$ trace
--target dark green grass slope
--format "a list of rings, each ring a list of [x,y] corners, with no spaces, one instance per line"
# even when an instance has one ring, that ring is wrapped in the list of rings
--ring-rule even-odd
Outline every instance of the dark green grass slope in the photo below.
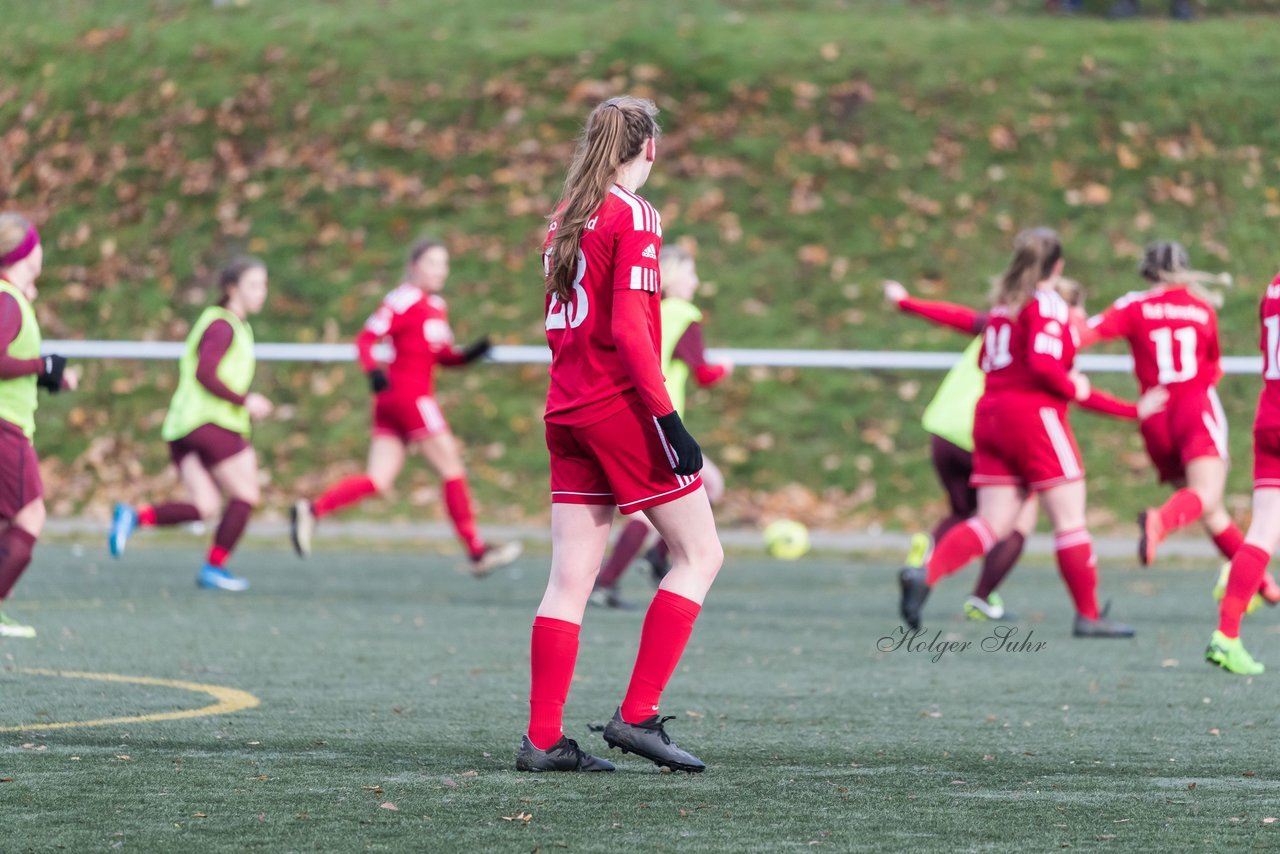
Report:
[[[449,294],[458,335],[534,344],[543,341],[536,252],[579,122],[596,99],[624,90],[655,96],[663,111],[662,159],[646,191],[664,211],[667,239],[697,242],[713,345],[957,350],[964,342],[906,318],[883,316],[878,281],[892,275],[922,293],[978,304],[1021,225],[1054,224],[1068,240],[1069,272],[1087,283],[1095,308],[1139,284],[1132,271],[1139,246],[1158,235],[1186,241],[1200,267],[1232,270],[1240,283],[1222,314],[1228,352],[1253,351],[1255,295],[1277,266],[1272,237],[1280,215],[1277,147],[1273,2],[1214,4],[1212,16],[1193,26],[1045,18],[1036,2],[870,3],[562,3],[563,15],[536,14],[520,3],[255,3],[221,11],[204,2],[0,4],[13,35],[0,45],[7,76],[0,90],[0,202],[37,213],[51,250],[39,311],[48,336],[180,339],[209,295],[209,272],[232,251],[253,250],[271,263],[273,295],[256,327],[260,340],[347,341],[397,276],[404,246],[421,233],[441,233],[455,250]],[[733,491],[727,519],[749,520],[778,506],[819,524],[854,525],[917,516],[934,495],[917,420],[938,376],[743,371],[715,392],[694,394],[689,422],[726,468]],[[168,489],[156,432],[174,378],[171,365],[90,364],[88,392],[48,405],[39,437],[61,512],[105,512],[111,497]],[[545,457],[539,422],[543,369],[485,366],[441,378],[441,398],[466,442],[485,517],[508,519],[542,512]],[[260,388],[285,406],[259,433],[273,507],[360,463],[368,428],[364,384],[352,366],[269,365],[260,370]],[[1080,418],[1097,504],[1121,519],[1156,497],[1125,428]],[[1237,458],[1244,459],[1256,381],[1242,378],[1224,387]],[[392,512],[406,517],[435,494],[421,473],[402,485]],[[1233,493],[1247,492],[1247,464],[1231,479]]]
[[[787,565],[731,556],[664,702],[676,739],[699,752],[711,766],[701,777],[665,775],[630,757],[609,777],[525,776],[509,770],[525,714],[528,625],[543,584],[544,557],[477,584],[440,559],[412,553],[323,552],[304,565],[279,552],[246,550],[238,565],[256,584],[243,598],[202,595],[190,585],[192,550],[141,549],[110,565],[99,551],[46,547],[10,610],[39,625],[40,639],[0,645],[0,726],[34,723],[25,733],[0,733],[0,845],[5,851],[88,850],[675,850],[1040,850],[1110,846],[1123,850],[1239,850],[1274,846],[1279,813],[1271,674],[1247,682],[1211,669],[1198,659],[1214,620],[1205,569],[1104,567],[1103,590],[1140,631],[1134,643],[1071,641],[1065,596],[1051,566],[1031,561],[1009,581],[1007,599],[1027,616],[1018,628],[1046,646],[1037,652],[984,652],[978,647],[990,631],[958,620],[966,579],[943,585],[930,603],[930,623],[948,640],[976,645],[933,662],[930,652],[877,652],[877,640],[893,632],[894,584],[886,565],[813,559]],[[641,616],[593,611],[587,615],[577,677],[567,711],[569,734],[592,748],[602,743],[587,725],[606,721],[626,683]],[[42,732],[39,723],[196,708],[207,699],[179,691],[22,675],[15,669],[35,667],[173,678],[238,688],[262,699],[258,708],[223,717]],[[1245,623],[1250,647],[1264,661],[1280,662],[1273,612]],[[635,576],[627,594],[644,596],[644,581]]]

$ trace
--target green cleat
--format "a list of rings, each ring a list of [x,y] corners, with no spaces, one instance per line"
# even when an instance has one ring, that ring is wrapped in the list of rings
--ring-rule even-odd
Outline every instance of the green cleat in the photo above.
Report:
[[[912,537],[907,557],[903,567],[917,568],[924,566],[933,548],[933,541],[930,535],[923,533],[916,533]]]
[[[967,620],[977,622],[1008,620],[1015,620],[1016,616],[1005,609],[1002,599],[997,592],[992,592],[985,601],[974,595],[970,595],[966,600],[963,607],[964,614]]]
[[[1216,584],[1213,589],[1213,599],[1220,603],[1225,595],[1231,568],[1231,563],[1227,561],[1222,567]],[[1245,610],[1246,615],[1252,614],[1266,602],[1259,592],[1251,598]]]
[[[2,611],[0,611],[0,637],[4,637],[28,639],[36,638],[36,631],[34,627],[22,624],[11,618]]]
[[[1206,661],[1232,673],[1243,675],[1256,675],[1265,672],[1265,666],[1253,659],[1244,647],[1240,638],[1227,638],[1221,631],[1215,630],[1205,653]]]

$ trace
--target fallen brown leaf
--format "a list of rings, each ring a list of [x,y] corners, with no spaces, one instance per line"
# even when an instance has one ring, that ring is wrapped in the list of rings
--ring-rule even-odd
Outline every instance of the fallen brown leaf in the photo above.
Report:
[[[533,816],[532,814],[524,811],[522,811],[513,816],[501,816],[502,820],[510,822],[519,821],[527,824],[532,821]]]

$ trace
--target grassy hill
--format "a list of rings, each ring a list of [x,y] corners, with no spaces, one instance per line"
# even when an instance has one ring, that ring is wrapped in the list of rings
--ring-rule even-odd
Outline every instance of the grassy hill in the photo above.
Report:
[[[38,309],[47,337],[180,339],[210,295],[211,271],[232,252],[250,250],[270,262],[273,296],[255,326],[260,341],[346,341],[398,276],[405,246],[422,233],[445,236],[455,255],[448,296],[460,338],[490,333],[505,344],[543,341],[537,250],[579,123],[596,100],[623,91],[655,97],[663,112],[662,158],[645,193],[662,209],[668,239],[697,245],[713,346],[959,349],[963,341],[881,308],[878,281],[896,276],[921,293],[979,304],[1018,227],[1044,222],[1065,234],[1069,273],[1087,283],[1095,307],[1139,285],[1133,263],[1142,243],[1158,236],[1184,240],[1199,267],[1232,270],[1240,286],[1221,314],[1227,352],[1248,355],[1256,345],[1256,293],[1280,263],[1273,236],[1280,219],[1280,131],[1276,121],[1275,0],[1216,1],[1204,21],[1178,26],[1156,17],[1113,24],[1101,16],[1046,18],[1039,2],[593,2],[566,0],[555,14],[515,2],[252,3],[223,9],[196,0],[0,3],[9,36],[0,42],[0,204],[36,215],[50,251]],[[828,526],[911,525],[938,507],[918,417],[940,375],[742,370],[724,388],[693,394],[689,423],[730,478],[729,521],[782,512]],[[111,500],[172,488],[158,429],[174,380],[173,365],[87,364],[90,390],[46,404],[39,433],[56,512],[105,512]],[[544,514],[543,369],[487,365],[442,377],[442,402],[468,453],[485,518],[511,520]],[[259,387],[283,406],[257,433],[274,507],[362,464],[367,434],[367,392],[355,366],[263,365]],[[1097,523],[1124,518],[1157,495],[1133,429],[1079,414]],[[1240,502],[1248,492],[1248,431],[1258,382],[1240,377],[1223,385],[1238,459],[1230,486]],[[419,465],[384,512],[412,519],[437,500],[433,480]],[[1099,384],[1132,393],[1132,379],[1110,376]]]

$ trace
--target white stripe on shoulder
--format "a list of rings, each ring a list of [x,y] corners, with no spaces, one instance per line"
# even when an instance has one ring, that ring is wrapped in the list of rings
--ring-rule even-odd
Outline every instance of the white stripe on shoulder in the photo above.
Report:
[[[660,235],[660,228],[658,214],[651,204],[642,198],[614,184],[610,192],[626,203],[631,209],[633,217],[633,228],[638,231],[644,231]]]

